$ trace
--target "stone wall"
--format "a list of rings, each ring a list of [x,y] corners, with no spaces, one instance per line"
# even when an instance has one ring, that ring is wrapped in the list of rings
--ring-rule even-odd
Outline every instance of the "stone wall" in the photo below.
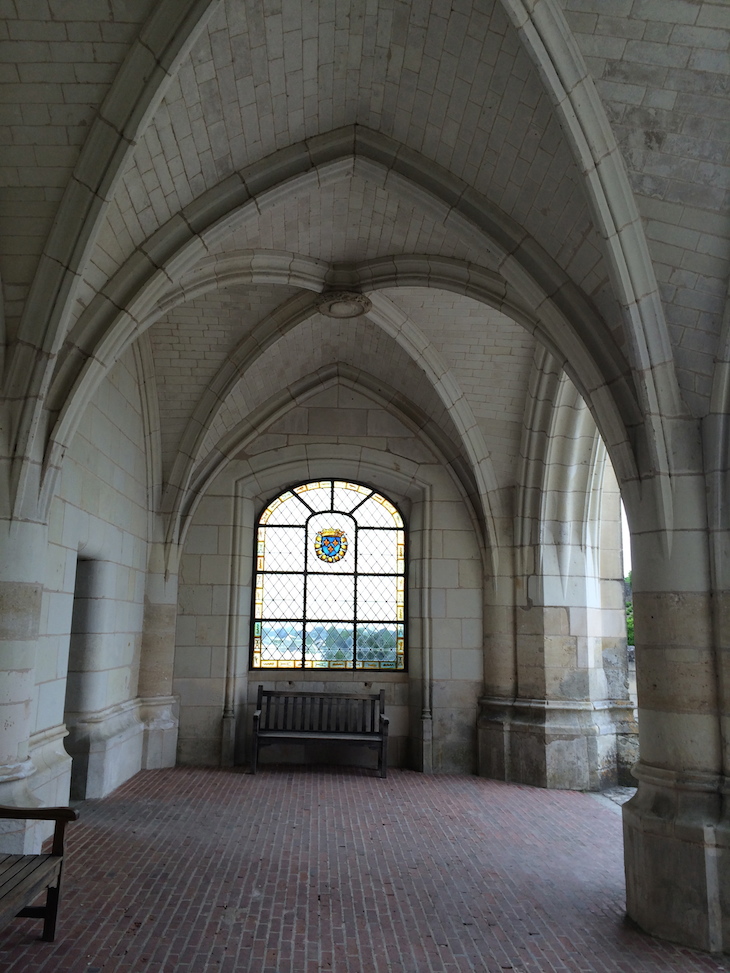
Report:
[[[391,730],[391,764],[445,772],[473,772],[476,768],[476,701],[483,687],[481,596],[482,564],[469,511],[454,482],[430,448],[392,414],[386,413],[371,399],[351,389],[336,386],[318,394],[281,419],[247,449],[247,457],[232,461],[201,500],[186,534],[180,568],[179,603],[174,690],[181,698],[179,760],[184,763],[219,763],[225,744],[222,717],[230,693],[236,725],[233,760],[246,763],[256,686],[297,685],[366,691],[385,689]],[[254,523],[262,508],[282,490],[297,483],[329,476],[340,477],[373,485],[398,504],[405,517],[409,536],[408,585],[408,673],[355,673],[285,670],[248,672]],[[362,437],[362,430],[379,430],[380,436]],[[340,396],[347,398],[348,409],[336,408]],[[298,759],[302,754],[287,752],[287,758]],[[339,435],[321,435],[327,427]]]
[[[97,797],[107,793],[141,767],[142,730],[136,702],[147,558],[148,504],[148,475],[138,373],[134,356],[128,352],[96,394],[85,413],[61,473],[59,490],[51,508],[36,683],[36,704],[31,752],[34,760],[44,767],[32,783],[47,799],[54,792],[54,802],[63,803],[68,789],[68,768],[63,749],[74,755],[74,797]],[[64,723],[69,732],[64,745]]]

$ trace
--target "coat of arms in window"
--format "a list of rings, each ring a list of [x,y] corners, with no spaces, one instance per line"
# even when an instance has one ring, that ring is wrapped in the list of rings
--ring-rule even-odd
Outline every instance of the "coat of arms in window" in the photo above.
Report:
[[[317,557],[326,562],[330,563],[339,561],[346,555],[348,542],[346,536],[343,530],[325,528],[317,533],[314,544],[315,550]]]

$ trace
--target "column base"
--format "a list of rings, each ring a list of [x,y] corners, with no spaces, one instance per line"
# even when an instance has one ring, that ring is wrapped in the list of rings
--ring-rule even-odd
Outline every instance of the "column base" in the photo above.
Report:
[[[106,795],[142,769],[152,769],[175,766],[178,727],[177,710],[177,696],[164,696],[130,700],[102,711],[86,714],[77,714],[69,720],[66,748],[73,761],[71,780],[71,799],[76,800],[99,798]]]
[[[551,788],[598,791],[619,784],[632,782],[629,770],[638,756],[638,737],[633,706],[629,701],[555,701],[482,697],[479,702],[478,732],[479,776]]]
[[[221,725],[221,756],[220,763],[221,767],[233,767],[235,763],[236,727],[236,716],[232,713],[224,713]]]
[[[39,807],[42,802],[34,796],[30,788],[28,778],[36,772],[32,761],[29,759],[15,764],[0,765],[0,804],[8,806],[27,807]],[[0,820],[0,854],[26,854],[35,853],[38,849],[38,842],[35,830],[30,822],[10,820]]]
[[[155,696],[140,698],[140,716],[144,729],[141,769],[158,769],[176,766],[176,757],[179,720],[179,696]]]
[[[642,929],[653,935],[691,947],[717,953],[730,950],[730,822],[722,818],[723,786],[721,778],[707,774],[682,774],[640,764],[634,769],[638,784],[637,794],[623,806],[625,860],[627,891],[627,913]]]
[[[429,715],[422,715],[420,722],[420,737],[418,741],[418,754],[416,764],[416,769],[425,774],[434,774],[433,745],[433,718]],[[392,750],[392,741],[389,739],[389,754]],[[391,760],[391,767],[393,764]]]
[[[32,735],[29,742],[29,759],[11,766],[0,767],[0,804],[28,808],[44,806],[59,806],[68,804],[71,761],[65,750],[63,741],[67,734],[66,727],[62,724]],[[10,821],[0,821],[0,851],[11,854],[24,854],[39,853],[42,843],[53,831],[52,823],[41,821]]]

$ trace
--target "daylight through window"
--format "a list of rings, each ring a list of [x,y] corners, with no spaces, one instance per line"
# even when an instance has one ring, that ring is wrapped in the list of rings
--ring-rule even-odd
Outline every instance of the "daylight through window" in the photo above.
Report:
[[[327,480],[304,483],[278,496],[263,512],[257,525],[253,615],[252,668],[297,668],[399,670],[405,669],[405,531],[402,517],[392,503],[368,486],[351,482]]]

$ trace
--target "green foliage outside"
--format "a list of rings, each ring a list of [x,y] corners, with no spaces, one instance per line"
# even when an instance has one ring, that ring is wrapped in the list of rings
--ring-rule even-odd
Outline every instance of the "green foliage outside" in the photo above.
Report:
[[[625,587],[626,597],[625,604],[627,632],[627,643],[634,646],[634,616],[632,590],[632,571],[625,577]]]
[[[331,624],[327,628],[323,625],[313,627],[307,636],[307,656],[324,662],[333,661],[351,661],[353,656],[353,626],[339,628]],[[395,657],[396,645],[395,631],[393,626],[376,627],[376,623],[370,626],[360,628],[358,639],[358,656],[360,660],[375,661],[390,661]]]

